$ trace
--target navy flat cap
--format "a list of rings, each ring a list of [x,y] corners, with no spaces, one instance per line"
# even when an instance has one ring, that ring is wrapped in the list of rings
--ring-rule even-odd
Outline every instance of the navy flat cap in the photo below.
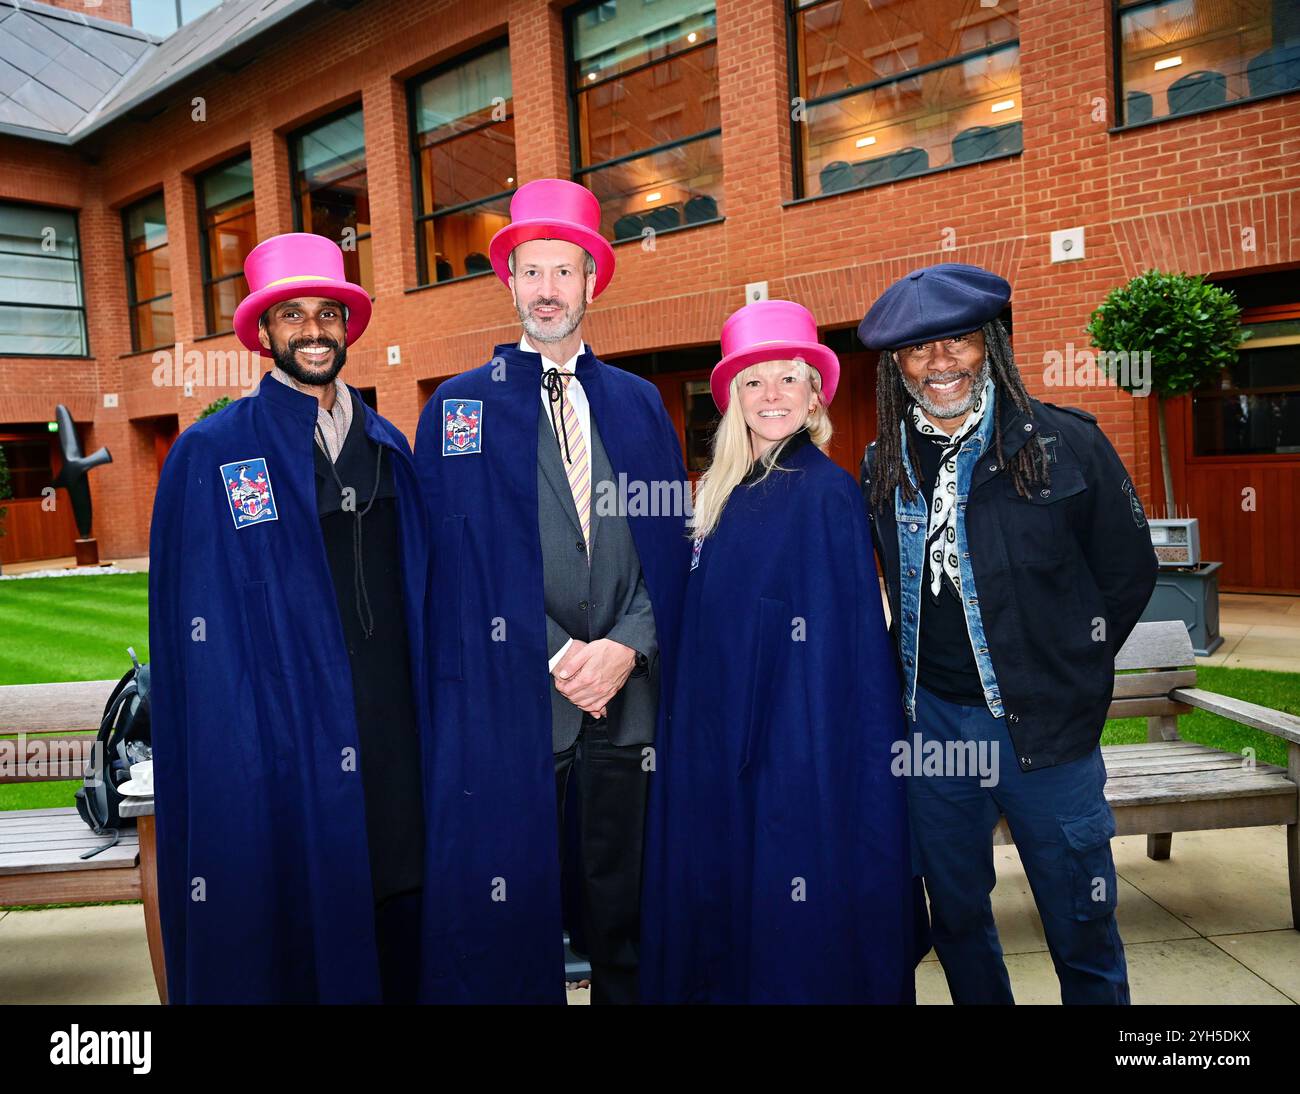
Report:
[[[891,350],[970,333],[999,315],[1011,296],[1011,287],[1006,280],[980,267],[956,263],[942,263],[913,271],[887,289],[872,306],[858,327],[858,337],[868,349]]]

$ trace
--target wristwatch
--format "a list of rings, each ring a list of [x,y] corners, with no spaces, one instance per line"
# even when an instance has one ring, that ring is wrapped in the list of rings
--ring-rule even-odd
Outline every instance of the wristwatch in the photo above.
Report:
[[[643,653],[634,650],[634,665],[630,676],[642,676],[646,675],[648,667],[648,659]]]

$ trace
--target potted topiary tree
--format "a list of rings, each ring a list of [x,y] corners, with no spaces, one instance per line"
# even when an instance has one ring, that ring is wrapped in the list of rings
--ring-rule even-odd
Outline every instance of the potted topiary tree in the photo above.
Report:
[[[1179,511],[1170,467],[1165,412],[1165,401],[1191,392],[1218,378],[1223,369],[1235,363],[1239,345],[1248,334],[1240,328],[1240,311],[1232,292],[1206,282],[1204,277],[1151,270],[1112,290],[1093,313],[1086,328],[1108,374],[1130,394],[1154,394],[1167,518],[1175,518]],[[1218,632],[1218,562],[1202,562],[1193,567],[1162,567],[1155,591],[1142,620],[1180,619],[1188,625],[1197,654],[1210,654],[1223,641]]]

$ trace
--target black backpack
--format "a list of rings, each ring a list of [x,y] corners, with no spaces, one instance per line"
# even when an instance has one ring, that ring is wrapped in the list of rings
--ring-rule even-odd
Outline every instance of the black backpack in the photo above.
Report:
[[[105,707],[97,737],[85,770],[83,785],[75,794],[78,815],[98,834],[116,836],[118,827],[135,827],[135,817],[120,817],[119,808],[122,796],[116,787],[130,779],[130,765],[151,759],[149,703],[149,666],[139,664],[133,649],[128,649],[133,665],[115,687]]]

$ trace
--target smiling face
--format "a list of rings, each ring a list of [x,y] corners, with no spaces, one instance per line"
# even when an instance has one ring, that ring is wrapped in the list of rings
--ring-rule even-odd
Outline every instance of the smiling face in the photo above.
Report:
[[[927,417],[943,428],[967,415],[983,387],[985,376],[985,336],[981,329],[969,334],[901,349],[894,352],[904,385]]]
[[[537,343],[563,342],[578,328],[585,314],[586,306],[594,299],[595,271],[586,272],[589,261],[586,251],[576,244],[554,239],[536,239],[521,243],[512,253],[513,270],[509,282],[519,319],[530,341]]]
[[[751,446],[755,460],[776,443],[802,429],[820,399],[812,384],[812,369],[803,361],[771,361],[750,366],[737,377],[734,398],[738,399],[740,408],[750,432]]]
[[[320,297],[302,297],[275,303],[263,314],[259,327],[259,342],[269,351],[278,366],[300,383],[315,386],[332,384],[346,362],[346,338],[344,308],[338,301]]]

